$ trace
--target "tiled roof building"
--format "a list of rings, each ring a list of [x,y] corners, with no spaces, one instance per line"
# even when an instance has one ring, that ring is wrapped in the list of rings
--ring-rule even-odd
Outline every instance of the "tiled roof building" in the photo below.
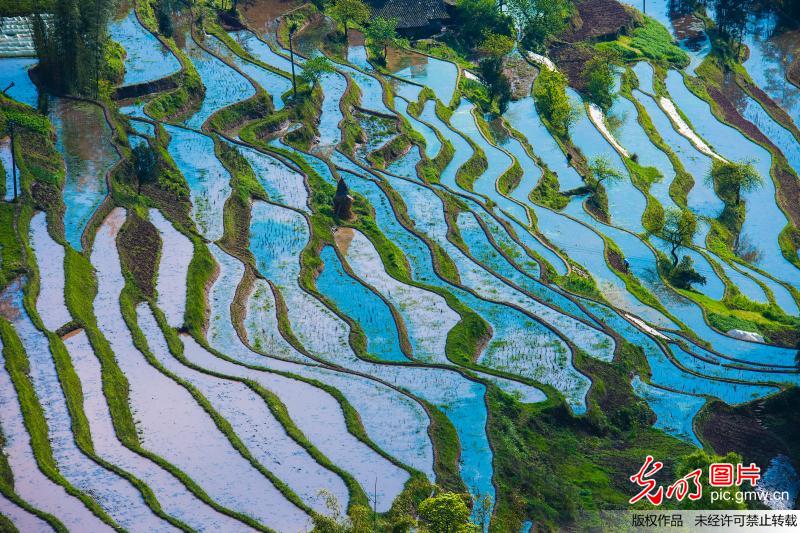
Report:
[[[443,22],[450,17],[446,8],[447,2],[443,0],[370,0],[369,3],[372,8],[374,17],[393,18],[398,20],[397,29],[399,34],[411,37],[419,37],[434,34],[441,31]]]

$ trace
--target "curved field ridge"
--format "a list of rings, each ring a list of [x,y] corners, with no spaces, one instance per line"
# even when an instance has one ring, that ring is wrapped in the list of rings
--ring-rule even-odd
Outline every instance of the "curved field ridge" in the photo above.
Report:
[[[127,480],[95,462],[78,447],[72,432],[73,421],[67,405],[67,398],[62,386],[48,337],[36,327],[23,304],[21,286],[14,283],[9,288],[17,287],[16,294],[12,292],[7,303],[11,305],[15,315],[12,322],[20,338],[29,366],[29,378],[43,411],[47,426],[47,433],[58,469],[70,484],[90,495],[114,521],[127,529],[140,523],[149,529],[160,529],[166,526],[161,518],[157,517],[146,504],[140,492]]]
[[[174,228],[171,223],[164,218],[160,211],[152,208],[149,212],[150,220],[157,229],[162,241],[160,260],[158,268],[156,289],[158,294],[158,304],[165,314],[168,324],[173,327],[179,327],[183,324],[186,301],[187,287],[187,279],[190,263],[194,250],[192,242],[185,236]]]
[[[382,480],[379,495],[379,508],[388,509],[409,475],[382,457],[350,433],[341,407],[332,395],[303,381],[289,378],[273,371],[286,372],[336,386],[349,400],[349,384],[357,382],[360,378],[324,369],[285,362],[258,354],[242,344],[233,326],[230,308],[231,295],[244,270],[241,263],[212,246],[221,273],[210,290],[211,319],[208,335],[210,345],[232,359],[231,361],[217,357],[205,350],[191,350],[191,344],[187,344],[186,357],[199,367],[229,375],[253,380],[276,395],[284,404],[292,420],[314,445],[337,466],[351,474],[365,490],[374,484],[376,472]],[[334,493],[341,506],[346,503],[348,495],[344,493]],[[370,394],[363,401],[374,404]]]
[[[81,329],[63,339],[75,369],[80,379],[83,393],[84,411],[88,419],[96,453],[106,460],[124,469],[145,483],[153,492],[165,512],[195,529],[216,528],[223,530],[250,530],[247,526],[224,514],[218,512],[202,501],[189,491],[182,481],[150,459],[126,447],[117,439],[108,404],[103,392],[102,371],[100,362],[94,354],[86,334]]]
[[[72,320],[65,303],[64,288],[65,284],[64,267],[64,248],[52,239],[48,232],[45,212],[39,212],[33,216],[30,222],[31,245],[36,256],[36,261],[39,272],[40,288],[36,304],[37,309],[39,309],[45,327],[51,331],[55,331]]]
[[[270,447],[280,454],[278,448],[290,446],[284,453],[298,452],[302,453],[302,449],[288,437],[266,407],[264,400],[244,384],[221,379],[184,366],[170,354],[169,348],[152,312],[145,302],[137,306],[138,325],[147,338],[153,354],[164,369],[190,384],[207,399],[213,408],[225,419],[253,456],[265,468],[269,470],[280,464],[280,460],[272,455]],[[265,479],[252,475],[241,477],[239,481],[246,484],[249,490],[257,492],[257,500],[249,513],[258,517],[264,523],[277,530],[290,531],[298,525],[308,523],[309,517],[292,503],[275,487]],[[313,504],[315,499],[315,488],[302,487],[301,493],[307,504]],[[274,440],[265,443],[264,436],[272,436]],[[316,490],[327,487],[320,485]],[[316,510],[325,510],[320,506]],[[292,481],[283,477],[288,482]]]
[[[374,287],[395,305],[403,317],[410,335],[415,357],[424,361],[447,362],[445,345],[448,331],[460,320],[459,315],[450,309],[444,299],[438,295],[398,281],[387,274],[379,254],[372,244],[361,232],[347,228],[342,228],[337,231],[335,238],[338,248],[353,269],[356,275]]]
[[[95,307],[109,311],[98,317],[98,326],[112,344],[118,365],[128,378],[132,410],[143,447],[161,456],[186,473],[214,500],[225,507],[251,517],[264,524],[269,525],[287,518],[286,514],[275,515],[284,504],[270,503],[268,495],[278,491],[234,447],[188,390],[151,364],[142,352],[135,347],[126,323],[116,302],[125,283],[121,271],[115,241],[118,232],[125,219],[125,211],[117,208],[108,216],[98,230],[92,255],[92,262],[97,270],[98,290]],[[150,351],[161,352],[164,347],[158,336],[148,339]],[[187,440],[194,444],[190,447],[183,445]]]
[[[66,492],[64,488],[48,478],[39,470],[18,399],[15,393],[15,388],[6,369],[6,361],[4,356],[0,369],[0,426],[3,432],[4,442],[3,450],[14,477],[14,492],[27,502],[37,508],[53,515],[68,528],[78,531],[113,531],[109,526],[98,519],[80,500]],[[9,296],[4,292],[3,299]]]

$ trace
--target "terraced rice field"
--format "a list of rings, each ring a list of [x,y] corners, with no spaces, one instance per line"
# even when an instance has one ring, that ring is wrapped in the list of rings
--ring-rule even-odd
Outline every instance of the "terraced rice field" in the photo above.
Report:
[[[644,451],[727,453],[713,444],[735,414],[779,443],[785,429],[771,405],[797,400],[800,317],[800,260],[797,255],[800,136],[796,99],[777,88],[764,60],[769,34],[748,36],[747,82],[732,80],[724,93],[737,103],[727,115],[706,89],[710,43],[678,43],[690,53],[683,69],[638,59],[615,68],[613,105],[604,110],[567,86],[574,117],[567,136],[554,135],[533,94],[512,101],[502,113],[486,113],[468,97],[467,63],[391,45],[384,64],[355,37],[349,42],[330,38],[333,22],[308,5],[257,29],[212,15],[176,17],[174,37],[161,36],[149,2],[131,2],[109,23],[108,35],[124,49],[124,76],[98,100],[47,95],[29,74],[34,58],[0,58],[0,85],[15,84],[0,99],[0,157],[2,161],[0,341],[0,518],[20,531],[309,531],[323,523],[389,525],[416,518],[416,505],[434,492],[463,493],[477,531],[528,531],[534,523],[551,524],[563,503],[537,484],[550,477],[574,476],[567,487],[595,508],[622,504],[625,481]],[[707,176],[716,162],[745,160],[763,177],[763,186],[742,192],[740,233],[732,237],[723,226],[731,201]],[[681,288],[668,273],[673,246],[650,218],[667,209],[694,215],[699,230],[678,246],[706,283]],[[797,494],[797,457],[777,445],[757,456],[772,488]],[[603,158],[618,176],[604,183],[605,213],[591,201],[590,160]],[[315,79],[302,76],[321,55],[331,57],[330,68]],[[658,1],[651,15],[673,32],[670,10]],[[141,152],[153,153],[152,175],[143,178]],[[531,56],[532,66],[559,68],[544,56]],[[292,45],[288,50],[289,20],[300,20]],[[204,89],[184,93],[194,79]],[[292,78],[304,79],[294,96]]]

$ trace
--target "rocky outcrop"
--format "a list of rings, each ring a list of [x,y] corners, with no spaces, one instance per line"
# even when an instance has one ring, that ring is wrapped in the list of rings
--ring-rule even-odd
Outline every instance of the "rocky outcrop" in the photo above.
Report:
[[[737,339],[742,340],[761,343],[765,343],[764,337],[758,333],[735,329],[727,331],[727,335]]]
[[[337,186],[337,190],[333,200],[334,211],[337,217],[341,219],[348,220],[352,217],[352,210],[353,198],[349,193],[349,188],[343,179],[340,179]]]

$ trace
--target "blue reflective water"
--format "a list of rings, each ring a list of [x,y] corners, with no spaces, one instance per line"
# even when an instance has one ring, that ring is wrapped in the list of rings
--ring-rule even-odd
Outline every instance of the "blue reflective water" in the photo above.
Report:
[[[492,452],[486,433],[487,412],[484,400],[486,386],[463,378],[460,374],[444,369],[375,364],[357,358],[348,345],[346,338],[340,338],[330,327],[324,331],[315,331],[319,338],[299,338],[307,347],[322,340],[328,347],[322,357],[352,370],[377,377],[404,388],[441,408],[454,425],[461,444],[460,466],[462,478],[473,496],[487,495],[494,500]],[[304,219],[294,212],[262,202],[254,203],[250,229],[250,249],[254,254],[259,271],[268,276],[279,286],[289,307],[291,303],[304,306],[318,305],[310,309],[324,313],[319,303],[297,286],[300,265],[296,258],[308,241],[309,231]],[[330,314],[319,316],[331,326]],[[391,439],[390,435],[381,435],[382,440]],[[298,309],[289,308],[290,314]],[[332,344],[331,335],[336,337]]]
[[[632,69],[638,79],[640,89],[649,94],[654,94],[655,92],[653,86],[654,70],[651,64],[645,61],[640,61],[633,65]]]
[[[451,118],[451,122],[456,129],[466,136],[482,150],[488,163],[487,168],[483,174],[476,179],[473,185],[474,191],[490,199],[511,215],[522,221],[527,220],[528,214],[524,207],[500,194],[497,188],[497,182],[501,175],[507,171],[513,164],[512,158],[505,152],[499,149],[488,141],[479,129],[476,121],[474,105],[466,100],[462,100],[461,104]]]
[[[675,327],[669,319],[659,312],[642,303],[628,291],[624,283],[609,267],[605,259],[605,245],[601,237],[584,224],[541,206],[533,205],[540,231],[549,241],[562,250],[574,261],[583,266],[588,273],[594,278],[601,293],[614,305],[651,323],[665,327]]]
[[[349,75],[361,90],[361,95],[360,106],[365,109],[376,112],[391,115],[395,114],[385,104],[383,100],[383,86],[376,78],[350,66],[339,63],[333,63],[336,69]]]
[[[787,313],[795,316],[800,314],[800,310],[797,303],[787,288],[770,278],[744,265],[737,264],[738,267],[757,280],[763,283],[769,288],[773,295],[777,304]]]
[[[472,254],[492,271],[505,277],[527,292],[534,295],[540,300],[556,307],[560,310],[590,322],[592,319],[581,310],[574,302],[555,290],[524,274],[493,248],[480,226],[472,222],[472,217],[466,216],[459,216],[458,225],[462,238]],[[511,249],[511,255],[516,259],[522,257],[522,251]]]
[[[321,87],[324,95],[320,117],[318,126],[319,134],[318,144],[323,147],[331,147],[336,145],[340,142],[341,136],[339,125],[343,118],[342,112],[339,106],[342,97],[347,87],[347,82],[344,76],[335,72],[323,74],[319,81]]]
[[[639,376],[635,376],[632,383],[633,388],[637,395],[645,399],[650,407],[655,412],[657,419],[653,426],[669,434],[698,447],[703,447],[693,430],[693,419],[706,402],[704,397],[688,395],[653,386],[642,381]]]
[[[691,248],[682,248],[677,251],[679,257],[688,256],[692,259],[695,270],[706,278],[706,285],[696,285],[695,290],[704,294],[715,300],[720,300],[724,297],[725,288],[724,284],[704,255]],[[656,236],[650,236],[650,243],[657,249],[669,257],[671,247],[669,243]]]
[[[232,68],[197,45],[192,37],[188,35],[185,38],[185,51],[197,70],[206,89],[204,100],[200,108],[192,117],[185,121],[187,126],[197,129],[215,112],[220,109],[251,97],[255,94],[255,90],[248,80]]]
[[[422,86],[412,83],[408,83],[392,77],[387,80],[392,86],[397,96],[399,96],[410,102],[416,102],[419,100],[419,96],[423,89]]]
[[[296,149],[287,144],[285,144],[278,139],[274,139],[269,144],[273,147],[284,150],[296,155],[302,159],[322,178],[332,184],[336,184],[337,181],[327,163],[323,160],[311,154],[306,153]]]
[[[333,248],[327,245],[320,254],[325,267],[316,279],[316,286],[322,294],[334,302],[342,312],[356,321],[364,332],[367,339],[367,351],[378,359],[393,361],[409,361],[400,348],[398,331],[392,314],[387,304],[373,292],[347,274]]]
[[[185,179],[190,189],[190,196],[192,203],[192,216],[201,235],[213,241],[223,237],[223,212],[224,204],[231,191],[230,181],[232,177],[216,157],[212,138],[196,132],[169,125],[163,125],[171,138],[168,148],[169,152]]]
[[[249,76],[268,93],[272,96],[272,100],[276,111],[281,110],[284,106],[282,95],[292,90],[292,84],[290,79],[285,76],[276,73],[251,62],[243,59],[227,47],[223,42],[213,35],[207,35],[205,43],[208,48],[218,55],[227,59],[235,64],[237,68]]]
[[[504,117],[514,129],[520,132],[527,140],[536,155],[541,158],[550,170],[556,173],[562,190],[568,190],[583,186],[583,179],[568,162],[562,150],[541,121],[532,96],[519,100],[511,102]]]
[[[260,40],[252,31],[246,30],[232,31],[228,32],[230,36],[236,40],[242,47],[254,57],[275,68],[283,71],[289,75],[291,72],[291,60],[277,53],[265,42]],[[302,71],[302,67],[296,64],[295,69],[296,76]]]
[[[271,156],[252,148],[239,145],[235,145],[236,150],[248,161],[258,181],[272,200],[303,211],[309,211],[307,204],[307,192],[305,187],[304,176],[277,159]]]
[[[30,78],[28,73],[38,62],[36,58],[12,57],[10,58],[0,58],[0,79],[3,86],[0,90],[6,89],[11,83],[15,84],[6,92],[7,96],[32,107],[36,108],[38,104],[38,90]]]
[[[123,85],[137,84],[162,78],[180,70],[181,66],[178,60],[158,39],[139,23],[134,10],[132,8],[125,17],[109,23],[108,30],[110,38],[120,44],[125,49],[126,55],[124,60],[125,72]]]
[[[763,289],[750,277],[737,270],[723,260],[716,256],[713,256],[716,262],[737,289],[744,295],[756,302],[761,303],[768,303],[769,301]]]
[[[748,48],[749,55],[744,65],[750,75],[757,85],[785,110],[796,124],[800,123],[800,88],[787,80],[787,70],[797,56],[797,31],[787,31],[776,34],[774,32],[776,21],[771,15],[762,13],[757,17],[751,18],[744,41]]]
[[[585,411],[585,396],[590,385],[589,380],[574,369],[569,359],[569,352],[553,334],[539,323],[516,309],[477,297],[472,293],[444,281],[435,274],[430,251],[423,241],[403,227],[397,219],[388,198],[374,182],[345,172],[345,177],[353,190],[365,196],[375,209],[375,219],[382,232],[402,250],[410,265],[412,278],[416,281],[432,286],[445,288],[489,323],[492,328],[492,336],[478,360],[480,364],[528,377],[553,386],[563,394],[574,411],[580,413]]]
[[[675,130],[669,118],[651,96],[634,89],[633,96],[642,104],[650,118],[657,132],[676,155],[686,171],[693,177],[694,183],[687,196],[687,204],[690,210],[698,215],[713,218],[719,215],[724,206],[723,202],[718,198],[713,188],[706,180],[712,165],[711,158],[697,150],[691,142]],[[661,188],[655,188],[654,193],[658,190]]]
[[[472,148],[466,140],[461,135],[450,128],[436,115],[435,108],[435,102],[432,100],[427,100],[421,113],[420,117],[437,129],[444,139],[448,140],[453,146],[454,150],[454,155],[441,173],[439,177],[440,182],[449,188],[455,190],[460,190],[460,187],[456,184],[455,177],[458,169],[472,156],[473,152]]]
[[[418,181],[419,179],[417,172],[417,165],[421,162],[422,158],[420,154],[420,151],[416,145],[413,145],[408,152],[389,164],[386,168],[386,171],[396,175],[404,177]]]
[[[406,50],[391,49],[389,53],[387,60],[389,70],[397,76],[431,88],[435,94],[445,105],[449,105],[453,97],[458,76],[458,69],[453,63]]]
[[[689,370],[711,378],[719,379],[720,381],[703,380],[706,384],[700,388],[691,389],[699,384],[687,383],[688,392],[710,395],[718,398],[730,404],[744,403],[760,397],[779,392],[779,388],[775,386],[743,384],[720,380],[725,379],[742,379],[742,376],[782,377],[782,374],[767,374],[737,370],[707,362],[694,356],[676,344],[670,344],[670,349],[673,356],[680,365]]]
[[[628,171],[619,154],[596,128],[589,118],[584,106],[583,102],[577,92],[568,88],[567,92],[575,108],[579,110],[578,117],[570,129],[570,135],[573,142],[590,161],[595,158],[605,158],[613,168],[624,177],[613,184],[607,182],[603,184],[608,194],[608,209],[612,222],[634,232],[639,233],[643,231],[641,219],[645,209],[645,196],[631,183]]]
[[[704,120],[695,120],[693,125],[697,133],[711,142],[720,155],[734,161],[751,160],[763,178],[764,186],[750,193],[743,193],[747,211],[740,238],[745,244],[755,247],[762,254],[757,264],[779,278],[795,286],[800,288],[800,271],[783,257],[778,242],[778,236],[786,223],[786,218],[775,202],[775,187],[770,175],[771,155],[767,150],[746,138],[737,130],[720,122],[712,115],[709,105],[688,90],[681,75],[677,71],[669,70],[666,81],[667,88],[675,102],[687,116],[704,117]]]
[[[130,123],[131,127],[138,133],[143,136],[155,137],[155,127],[151,124],[147,122],[135,120],[131,120]]]
[[[411,124],[412,128],[421,134],[425,141],[425,154],[429,159],[433,159],[439,152],[442,146],[441,142],[435,132],[431,127],[417,119],[408,113],[408,101],[399,97],[394,99],[394,105],[396,110]]]
[[[659,172],[662,178],[651,184],[649,190],[650,194],[658,200],[664,208],[676,207],[669,193],[669,188],[676,174],[668,156],[654,145],[639,122],[637,108],[630,100],[620,95],[615,100],[609,112],[609,117],[620,126],[612,130],[618,141],[632,156],[638,156],[638,164],[644,167],[655,167]]]
[[[796,173],[800,176],[800,143],[793,133],[772,118],[757,101],[739,89],[737,85],[730,88],[735,91],[734,101],[740,114],[746,119],[755,124],[758,128],[774,145],[778,147]]]
[[[64,221],[64,229],[67,242],[78,251],[82,251],[81,236],[86,225],[108,192],[107,173],[120,158],[111,141],[112,132],[106,121],[101,107],[84,102],[51,97],[49,106],[50,118],[57,136],[56,147],[65,161],[66,171],[63,193],[65,206]]]
[[[716,351],[746,361],[784,365],[792,365],[796,351],[788,349],[741,341],[717,332],[707,325],[700,307],[666,287],[658,275],[653,252],[637,237],[629,233],[598,222],[584,212],[579,201],[573,201],[567,208],[567,212],[595,228],[609,237],[619,246],[630,265],[630,269],[664,306],[668,310],[689,327],[702,339],[710,343]]]

